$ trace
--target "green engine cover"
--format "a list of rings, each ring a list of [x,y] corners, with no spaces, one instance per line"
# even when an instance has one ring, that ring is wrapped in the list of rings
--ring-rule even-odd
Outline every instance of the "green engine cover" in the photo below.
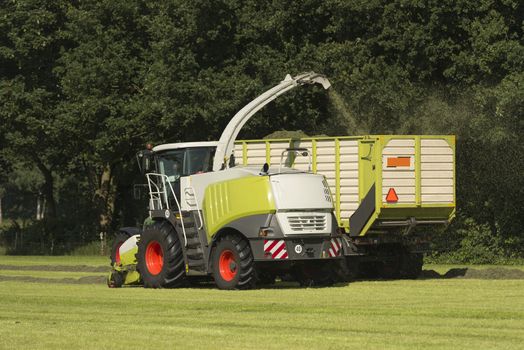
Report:
[[[260,214],[276,213],[276,208],[270,183],[268,176],[251,176],[220,182],[210,185],[206,188],[203,202],[204,218],[206,223],[208,236],[211,238],[219,229],[228,223],[243,217]]]

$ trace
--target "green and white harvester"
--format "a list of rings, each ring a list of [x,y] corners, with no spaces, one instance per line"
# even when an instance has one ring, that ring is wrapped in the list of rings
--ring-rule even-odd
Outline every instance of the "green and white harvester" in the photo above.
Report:
[[[310,157],[307,149],[285,149],[280,153],[281,162],[276,166],[263,165],[254,167],[236,167],[233,155],[235,140],[243,125],[262,107],[284,93],[298,86],[320,83],[326,90],[331,85],[327,79],[315,73],[307,73],[294,77],[288,76],[279,84],[258,97],[243,108],[232,118],[217,142],[197,142],[160,145],[139,154],[148,185],[150,222],[142,229],[122,229],[116,238],[112,255],[113,270],[108,281],[109,286],[120,286],[124,284],[142,283],[146,287],[159,288],[179,286],[211,275],[220,289],[244,289],[253,287],[258,282],[271,282],[277,274],[288,272],[304,283],[330,283],[333,262],[341,258],[341,234],[335,218],[332,196],[324,175],[288,168],[285,163],[289,158]]]
[[[428,238],[421,226],[447,224],[454,216],[455,203],[454,138],[450,136],[372,136],[236,141],[239,132],[245,123],[261,108],[282,94],[298,86],[319,84],[326,90],[331,84],[324,76],[311,72],[293,77],[289,75],[279,84],[251,101],[232,118],[217,142],[191,142],[159,145],[138,153],[139,164],[145,175],[149,192],[149,218],[143,228],[122,228],[115,239],[111,255],[112,271],[107,279],[110,287],[137,284],[152,288],[163,288],[184,286],[191,282],[212,279],[220,289],[249,289],[258,284],[272,283],[277,276],[294,279],[304,285],[323,285],[350,278],[370,269],[385,277],[415,278],[420,273],[422,266],[422,253],[428,250]]]

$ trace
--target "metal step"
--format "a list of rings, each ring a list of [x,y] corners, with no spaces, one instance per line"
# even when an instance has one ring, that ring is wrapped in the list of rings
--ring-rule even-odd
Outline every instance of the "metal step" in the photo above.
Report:
[[[198,237],[198,231],[197,231],[194,229],[186,229],[186,236],[187,238],[191,238]]]
[[[184,226],[186,229],[195,227],[195,225],[194,221],[186,219],[184,219]],[[181,221],[177,221],[177,227],[181,228],[182,226],[182,225]]]
[[[201,247],[197,247],[195,248],[189,248],[186,250],[186,254],[188,258],[188,259],[195,260],[199,260],[203,259],[203,251]]]
[[[195,270],[204,271],[205,269],[205,264],[203,260],[189,260],[188,263],[188,268],[191,270]]]
[[[199,240],[198,237],[191,237],[187,236],[187,246],[188,248],[195,247],[200,247],[201,245]]]

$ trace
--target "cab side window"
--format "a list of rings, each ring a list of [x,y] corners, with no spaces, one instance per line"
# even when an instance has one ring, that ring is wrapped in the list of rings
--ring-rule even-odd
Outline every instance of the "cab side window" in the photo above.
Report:
[[[191,148],[187,150],[186,157],[186,173],[189,175],[207,172],[212,170],[212,156],[210,148]]]

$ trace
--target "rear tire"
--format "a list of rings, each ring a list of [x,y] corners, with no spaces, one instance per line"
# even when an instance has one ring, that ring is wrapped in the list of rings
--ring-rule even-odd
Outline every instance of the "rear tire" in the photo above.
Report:
[[[184,260],[181,243],[177,234],[173,226],[168,221],[162,221],[149,226],[142,234],[138,244],[137,267],[146,288],[160,288],[179,287],[185,285],[186,281]]]
[[[417,279],[422,272],[423,262],[423,254],[419,253],[405,253],[401,255],[400,268],[400,278],[407,279]]]
[[[398,254],[396,256],[390,257],[385,257],[380,264],[379,277],[388,280],[393,280],[401,278],[401,263],[402,255]]]
[[[228,234],[220,239],[214,248],[212,254],[212,270],[214,279],[216,284],[219,289],[249,289],[254,288],[256,278],[255,274],[254,261],[249,242],[241,236],[233,234]]]
[[[383,279],[389,280],[393,280],[401,278],[401,274],[398,261],[393,261],[395,262],[386,261],[388,262],[383,262],[382,265],[380,272],[380,277]]]
[[[354,259],[350,259],[350,257],[343,258],[345,259],[337,260],[333,265],[333,273],[335,276],[337,282],[349,282],[353,281],[357,278],[358,274],[358,262]]]

